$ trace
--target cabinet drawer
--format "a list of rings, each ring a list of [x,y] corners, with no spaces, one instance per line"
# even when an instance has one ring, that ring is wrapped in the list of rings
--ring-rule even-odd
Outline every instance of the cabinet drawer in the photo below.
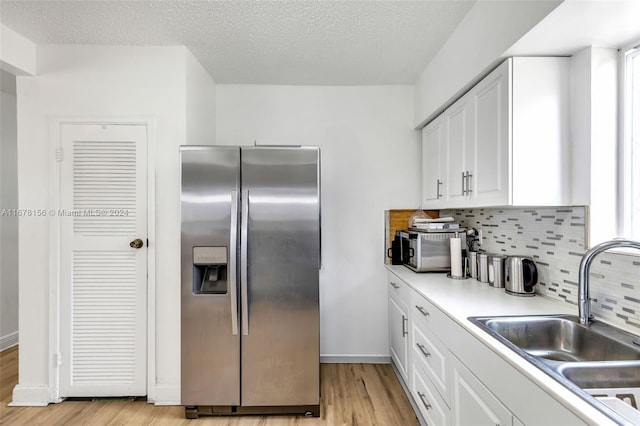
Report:
[[[412,318],[423,323],[427,327],[445,343],[447,343],[445,339],[452,320],[425,298],[413,290],[411,290],[410,308]]]
[[[433,386],[422,369],[418,367],[413,369],[412,388],[412,395],[417,405],[428,425],[446,425],[449,423],[450,411],[447,406]]]
[[[413,358],[414,362],[426,372],[440,395],[449,406],[449,386],[448,381],[449,375],[447,374],[449,367],[448,362],[449,352],[445,346],[427,329],[419,323],[415,321],[411,325],[412,331],[412,336]]]
[[[401,301],[408,305],[411,299],[411,291],[408,285],[400,279],[395,275],[389,272],[388,275],[388,291],[390,295],[392,295]]]

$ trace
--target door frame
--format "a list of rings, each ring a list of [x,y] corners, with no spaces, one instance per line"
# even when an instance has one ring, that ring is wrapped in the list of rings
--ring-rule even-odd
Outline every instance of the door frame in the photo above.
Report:
[[[147,116],[56,116],[49,119],[50,158],[49,162],[51,166],[49,172],[50,190],[47,210],[60,208],[60,162],[57,161],[58,148],[61,144],[61,126],[66,124],[85,125],[142,125],[147,127],[147,239],[152,243],[147,245],[147,328],[146,332],[147,372],[147,397],[150,402],[155,400],[156,343],[155,338],[156,263],[155,187],[156,153],[157,130],[155,117]],[[54,215],[49,215],[49,351],[49,402],[60,403],[65,399],[60,397],[60,333],[60,253],[61,249],[60,218]]]

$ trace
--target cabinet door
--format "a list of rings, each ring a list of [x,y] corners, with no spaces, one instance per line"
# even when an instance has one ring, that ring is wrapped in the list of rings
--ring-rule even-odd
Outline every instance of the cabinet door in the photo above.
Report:
[[[514,416],[512,418],[512,426],[525,426],[519,419]]]
[[[389,332],[390,350],[392,358],[406,384],[408,380],[407,368],[408,362],[408,311],[406,307],[394,297],[389,296],[388,314],[389,316]]]
[[[514,205],[549,205],[554,206],[571,205],[571,181],[578,188],[583,183],[583,179],[571,179],[571,173],[569,136],[570,108],[570,80],[571,58],[549,57],[511,58],[513,79],[512,84],[512,201]],[[576,166],[580,167],[583,163],[578,161]]]
[[[425,372],[442,398],[448,403],[450,399],[449,396],[449,360],[450,356],[448,350],[428,328],[421,321],[413,319],[411,327],[412,333],[412,358],[414,369],[417,365]]]
[[[510,99],[511,61],[507,60],[472,89],[470,93],[474,106],[474,123],[473,142],[475,150],[474,162],[469,180],[469,186],[472,201],[469,206],[507,205],[511,203],[510,184],[510,173],[511,108]]]
[[[423,129],[422,134],[422,208],[438,208],[442,203],[443,190],[442,173],[446,166],[444,152],[445,128],[441,115]]]
[[[412,376],[413,374],[411,391],[417,406],[428,425],[449,425],[450,412],[449,408],[434,388],[427,375],[418,367],[413,369]]]
[[[453,424],[456,426],[476,425],[481,426],[512,426],[512,413],[470,372],[470,371],[454,358],[453,381]]]
[[[444,117],[446,125],[446,149],[445,198],[447,205],[452,207],[468,205],[468,198],[471,193],[468,183],[468,174],[472,174],[470,170],[472,169],[475,150],[473,138],[473,105],[471,97],[464,96],[445,112]]]

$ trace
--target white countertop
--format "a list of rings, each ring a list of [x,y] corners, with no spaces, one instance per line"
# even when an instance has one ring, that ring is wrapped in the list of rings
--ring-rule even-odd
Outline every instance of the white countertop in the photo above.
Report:
[[[494,288],[485,283],[481,283],[475,279],[457,280],[447,278],[445,273],[416,273],[404,266],[384,265],[390,271],[427,299],[502,358],[589,424],[600,425],[615,425],[616,423],[542,371],[472,323],[466,318],[473,316],[524,315],[549,314],[570,314],[577,315],[577,306],[572,305],[538,295],[531,297],[520,297],[507,294],[504,289]]]

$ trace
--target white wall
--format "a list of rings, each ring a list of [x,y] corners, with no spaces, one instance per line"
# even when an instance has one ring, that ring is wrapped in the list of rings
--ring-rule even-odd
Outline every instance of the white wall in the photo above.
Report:
[[[0,351],[17,344],[18,340],[18,217],[2,214],[0,218]],[[0,91],[0,98],[0,210],[17,208],[18,203],[17,194],[17,163],[16,159],[17,141],[17,118],[16,95]],[[2,78],[14,78],[2,72]]]
[[[186,51],[186,109],[187,131],[186,143],[190,145],[211,145],[215,143],[215,110],[216,84],[195,57],[188,51]]]
[[[386,272],[383,265],[384,231],[384,210],[392,208],[413,208],[419,201],[420,162],[419,132],[412,130],[413,86],[339,87],[217,85],[217,143],[228,145],[252,145],[257,139],[260,143],[317,145],[321,148],[322,244],[323,267],[320,274],[321,354],[325,360],[340,358],[379,360],[388,359],[387,322],[387,295]]]
[[[591,140],[591,48],[585,48],[571,57],[570,100],[570,116],[571,136],[572,182],[575,182],[572,195],[572,205],[590,205],[590,174],[591,154],[590,146]]]
[[[616,49],[589,46],[572,55],[571,70],[571,85],[572,177],[574,184],[573,205],[590,205],[589,214],[589,239],[587,243],[591,246],[617,236],[618,172],[618,54]]]
[[[13,75],[33,75],[36,71],[36,44],[0,23],[0,66],[2,77],[1,85],[3,89],[0,93],[0,209],[14,209],[18,207],[17,176],[17,102],[15,94],[15,79]],[[19,294],[18,273],[18,217],[5,215],[0,217],[0,351],[18,343]],[[11,89],[11,93],[3,91],[8,87]]]
[[[155,120],[155,131],[149,141],[155,162],[155,211],[156,239],[149,242],[155,250],[155,293],[156,333],[148,338],[156,343],[156,351],[149,356],[155,360],[155,383],[148,391],[151,400],[174,403],[179,401],[180,362],[179,245],[180,235],[178,146],[187,142],[187,104],[194,105],[200,103],[187,94],[187,68],[193,74],[199,74],[199,83],[190,80],[192,94],[205,79],[184,47],[40,46],[38,54],[38,77],[18,77],[18,151],[19,207],[25,209],[46,208],[50,195],[49,184],[53,138],[50,132],[50,119],[57,117],[73,117],[95,119],[151,118]],[[49,371],[51,364],[49,357],[49,320],[49,218],[23,218],[20,223],[20,357],[19,384],[14,391],[14,403],[37,403],[49,397]],[[193,124],[188,128],[201,139],[206,139],[203,128]],[[202,89],[210,93],[214,84],[212,80]]]
[[[525,1],[478,1],[469,11],[437,54],[425,69],[416,83],[414,119],[414,126],[419,127],[434,117],[491,69],[514,43],[563,1]]]
[[[618,230],[616,225],[618,200],[618,106],[618,56],[617,49],[593,47],[592,51],[591,130],[591,204],[589,212],[589,244],[594,245],[618,236]]]
[[[1,24],[0,25],[0,68],[17,75],[31,75],[35,74],[37,65],[37,45],[21,35]]]

